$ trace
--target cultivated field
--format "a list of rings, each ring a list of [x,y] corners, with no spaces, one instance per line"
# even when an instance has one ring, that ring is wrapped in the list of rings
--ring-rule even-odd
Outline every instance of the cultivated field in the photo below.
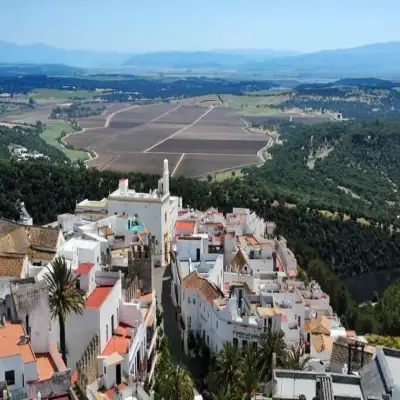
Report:
[[[245,123],[238,114],[225,107],[189,106],[176,104],[155,104],[142,106],[120,105],[111,106],[105,115],[92,117],[80,120],[80,124],[85,130],[65,137],[66,142],[79,149],[92,150],[99,156],[87,162],[87,166],[118,171],[133,171],[160,174],[163,159],[169,159],[171,175],[199,176],[218,171],[229,169],[260,162],[257,152],[267,144],[268,137],[263,134],[248,131]]]

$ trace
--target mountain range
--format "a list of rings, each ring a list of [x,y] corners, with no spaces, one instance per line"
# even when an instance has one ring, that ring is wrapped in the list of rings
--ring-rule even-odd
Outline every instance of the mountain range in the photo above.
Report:
[[[142,70],[205,69],[247,71],[274,73],[298,76],[312,72],[316,74],[351,75],[379,75],[383,76],[397,74],[400,60],[400,42],[380,43],[345,49],[329,50],[311,53],[301,53],[293,51],[277,51],[269,49],[256,50],[246,49],[184,52],[185,51],[171,51],[133,54],[125,53],[76,50],[66,50],[42,44],[20,45],[0,41],[0,63],[13,64],[61,64],[90,69],[96,68],[101,69],[132,68]]]

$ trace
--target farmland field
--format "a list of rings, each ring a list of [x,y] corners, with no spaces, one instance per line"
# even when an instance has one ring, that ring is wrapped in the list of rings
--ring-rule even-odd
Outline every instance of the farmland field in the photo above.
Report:
[[[50,145],[57,148],[63,152],[71,161],[86,160],[88,157],[86,152],[78,150],[69,149],[61,145],[58,140],[63,132],[69,133],[73,130],[70,124],[66,122],[56,121],[47,124],[45,129],[41,136],[44,141]]]
[[[106,114],[79,120],[83,131],[65,137],[66,142],[77,148],[95,151],[98,157],[87,162],[88,167],[128,172],[133,171],[158,174],[162,167],[163,158],[169,160],[171,175],[200,176],[218,171],[232,169],[251,164],[259,163],[258,151],[265,146],[269,139],[266,135],[249,131],[240,116],[227,107],[216,107],[205,105],[203,101],[201,105],[186,105],[175,103],[163,103],[140,106],[134,106],[127,104],[115,106],[113,110],[108,109]]]

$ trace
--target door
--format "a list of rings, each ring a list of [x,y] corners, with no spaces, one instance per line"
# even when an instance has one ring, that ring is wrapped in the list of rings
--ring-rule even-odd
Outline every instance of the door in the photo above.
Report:
[[[200,248],[197,248],[196,251],[196,261],[200,261]]]
[[[116,367],[116,383],[117,385],[121,384],[122,380],[121,379],[121,364],[117,364]]]

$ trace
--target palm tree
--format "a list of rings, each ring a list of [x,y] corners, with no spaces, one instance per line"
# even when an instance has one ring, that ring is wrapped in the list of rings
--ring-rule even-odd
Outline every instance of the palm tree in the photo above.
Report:
[[[261,376],[264,376],[267,383],[271,379],[272,371],[272,365],[273,355],[275,352],[276,358],[276,366],[278,367],[283,366],[285,362],[286,352],[286,345],[284,339],[284,331],[273,331],[270,327],[266,332],[262,334],[261,341],[261,346],[259,354],[259,360],[258,365],[260,372]]]
[[[241,364],[243,360],[241,350],[235,345],[230,342],[225,342],[222,349],[216,356],[215,363],[208,377],[207,381],[213,392],[222,389],[225,393],[230,392],[240,376]]]
[[[179,366],[171,366],[166,378],[161,385],[161,389],[162,395],[163,400],[193,400],[194,396],[194,383],[188,371],[184,367],[177,365]]]
[[[307,370],[310,368],[309,363],[311,359],[311,357],[304,355],[303,349],[299,346],[295,346],[294,344],[291,348],[286,351],[285,367],[286,369],[299,370]]]
[[[85,306],[85,299],[82,293],[76,288],[76,284],[78,277],[73,274],[71,270],[67,265],[64,257],[56,257],[51,264],[52,268],[47,267],[49,273],[45,275],[45,279],[49,288],[49,303],[51,314],[53,320],[58,319],[60,331],[60,345],[63,361],[67,366],[65,330],[65,323],[66,319],[71,313],[82,314]]]
[[[230,400],[232,399],[231,395],[227,392],[223,391],[225,390],[221,390],[214,394],[213,392],[211,395],[211,400]]]
[[[257,354],[252,348],[248,348],[243,350],[243,362],[241,368],[241,376],[236,389],[235,390],[236,393],[240,393],[242,398],[246,400],[250,400],[253,398],[257,391],[261,376],[260,371],[257,364]]]

